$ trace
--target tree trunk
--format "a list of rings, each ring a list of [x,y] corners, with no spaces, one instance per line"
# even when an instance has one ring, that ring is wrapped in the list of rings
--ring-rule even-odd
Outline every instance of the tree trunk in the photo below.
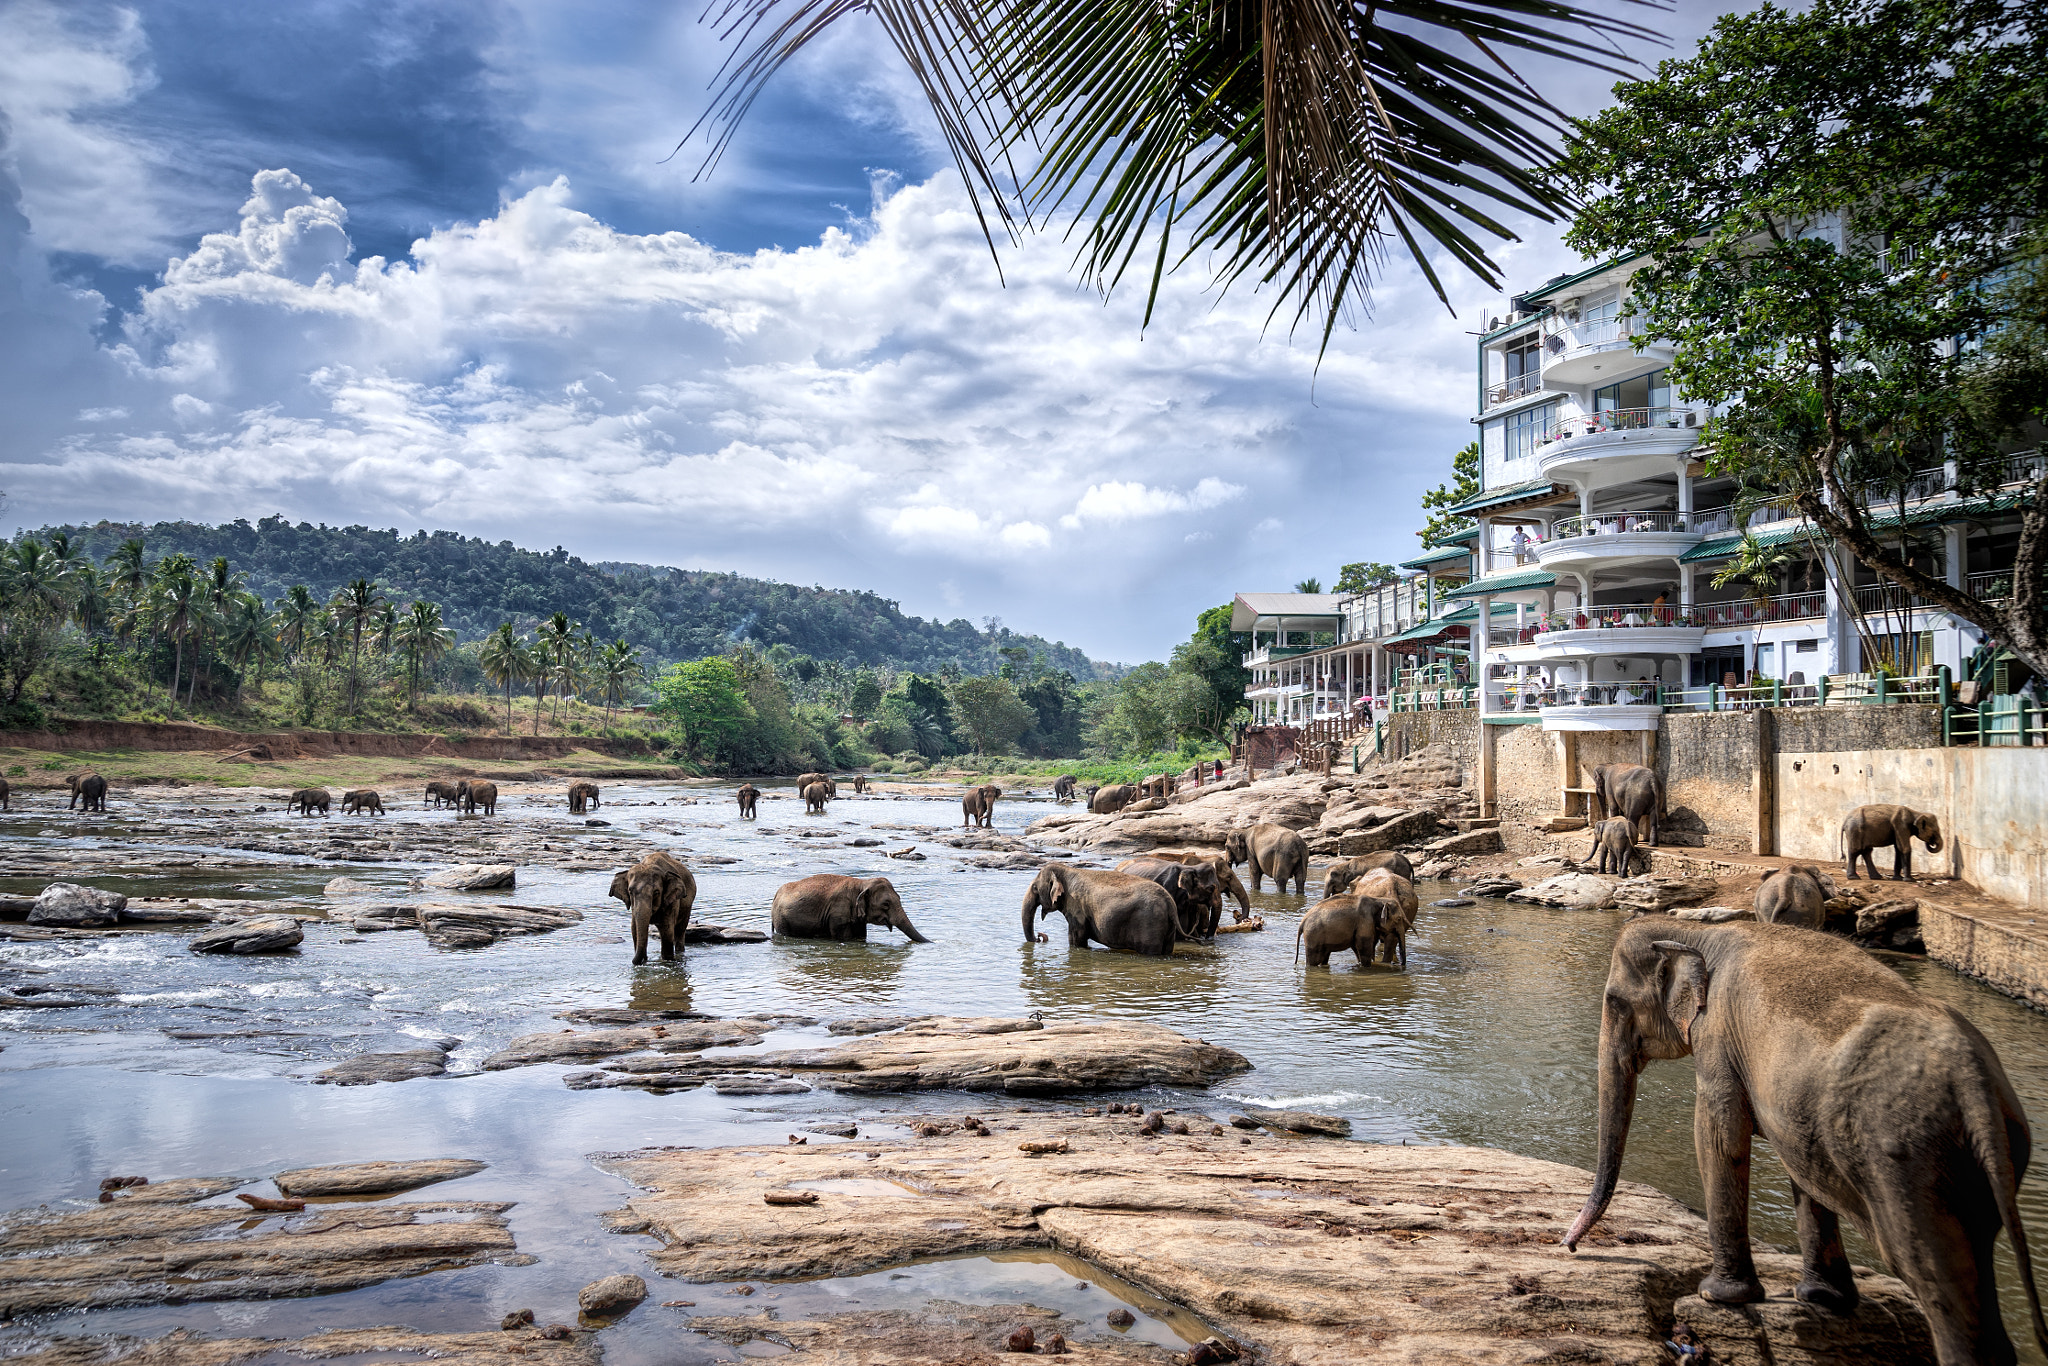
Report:
[[[174,676],[170,696],[170,704],[172,708],[176,706],[182,668],[182,637],[174,638]]]

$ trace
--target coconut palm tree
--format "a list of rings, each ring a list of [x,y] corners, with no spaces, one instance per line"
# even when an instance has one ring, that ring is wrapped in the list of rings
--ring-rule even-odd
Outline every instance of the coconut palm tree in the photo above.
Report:
[[[1614,38],[1656,39],[1653,31],[1557,0],[986,0],[724,0],[719,20],[741,43],[706,119],[717,124],[701,174],[713,167],[752,101],[783,63],[850,14],[874,15],[924,89],[994,247],[991,213],[1007,233],[1073,212],[1077,264],[1091,282],[1110,289],[1135,263],[1150,279],[1146,320],[1164,275],[1191,259],[1208,263],[1225,286],[1244,276],[1275,293],[1275,315],[1293,303],[1296,322],[1320,314],[1325,343],[1344,308],[1369,306],[1370,282],[1392,253],[1409,256],[1448,304],[1436,262],[1443,257],[1497,289],[1501,277],[1485,245],[1515,238],[1507,219],[1524,213],[1549,222],[1568,206],[1567,190],[1546,178],[1564,118],[1518,74],[1518,60],[1532,54],[1620,69]]]
[[[73,587],[70,611],[72,619],[90,642],[95,660],[99,660],[104,641],[100,638],[117,616],[117,604],[110,586],[111,574],[83,560],[72,573]]]
[[[182,661],[186,642],[192,635],[204,610],[204,590],[191,557],[181,553],[166,557],[158,562],[152,575],[149,614],[153,635],[160,634],[169,637],[174,645],[174,671],[169,700],[175,707],[182,675]]]
[[[535,649],[542,668],[537,680],[535,733],[538,734],[541,688],[554,684],[558,684],[558,698],[567,696],[572,686],[575,625],[563,612],[556,612],[537,628]]]
[[[612,708],[623,703],[627,690],[644,676],[645,670],[638,658],[638,652],[621,638],[602,649],[599,656],[597,669],[606,706],[606,724],[608,727]]]
[[[349,708],[352,715],[356,710],[360,685],[361,649],[364,635],[385,603],[375,581],[359,577],[337,591],[330,603],[330,611],[340,633],[345,634],[350,643]]]
[[[232,570],[229,560],[224,557],[216,557],[208,563],[202,582],[202,599],[203,609],[195,623],[195,669],[188,690],[188,706],[196,699],[196,684],[204,656],[199,651],[207,632],[223,625],[234,598],[246,590],[246,574]]]
[[[221,644],[238,672],[235,702],[239,708],[243,699],[243,680],[252,664],[257,669],[260,694],[263,667],[281,653],[275,621],[259,596],[246,591],[238,591],[229,601],[221,622]]]
[[[1764,540],[1745,525],[1731,557],[1713,576],[1710,583],[1717,588],[1735,584],[1745,585],[1754,608],[1753,648],[1760,640],[1770,598],[1776,593],[1783,575],[1799,558],[1789,544]]]
[[[110,589],[124,599],[131,608],[138,607],[149,589],[150,575],[145,559],[145,546],[142,538],[128,538],[107,559]]]
[[[443,625],[441,609],[435,603],[415,600],[407,614],[397,622],[393,638],[407,660],[408,706],[415,705],[422,670],[440,658],[454,645],[454,633]]]
[[[4,661],[9,705],[16,703],[69,613],[73,586],[71,574],[64,562],[47,546],[38,540],[24,540],[0,550],[0,661]]]
[[[275,604],[275,619],[278,624],[279,640],[288,656],[295,662],[306,648],[316,618],[323,612],[306,585],[293,585]]]
[[[504,688],[507,708],[507,734],[512,730],[512,689],[531,675],[535,662],[526,644],[514,631],[510,622],[504,622],[484,640],[479,652],[479,663],[488,678]]]
[[[387,600],[373,615],[369,627],[373,648],[379,654],[388,654],[391,650],[400,619],[395,606]]]

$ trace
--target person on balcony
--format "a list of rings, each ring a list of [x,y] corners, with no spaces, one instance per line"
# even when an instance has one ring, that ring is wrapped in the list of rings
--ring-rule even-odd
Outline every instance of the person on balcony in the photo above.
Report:
[[[1524,528],[1517,526],[1510,542],[1516,564],[1521,565],[1527,562],[1530,547],[1532,543]]]
[[[1660,623],[1669,624],[1671,617],[1667,610],[1667,597],[1665,593],[1660,591],[1653,601],[1653,620]]]

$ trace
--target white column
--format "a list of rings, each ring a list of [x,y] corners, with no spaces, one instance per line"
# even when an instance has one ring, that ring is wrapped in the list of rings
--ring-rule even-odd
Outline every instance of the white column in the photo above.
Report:
[[[1694,566],[1690,564],[1679,564],[1679,575],[1680,604],[1682,608],[1690,608],[1694,602]]]
[[[1491,596],[1483,596],[1478,599],[1478,617],[1471,630],[1469,662],[1471,683],[1477,690],[1477,708],[1481,717],[1489,713],[1488,691],[1486,685],[1486,647],[1490,642]]]
[[[1592,514],[1592,507],[1593,493],[1590,483],[1584,483],[1579,486],[1580,516],[1588,519]]]
[[[1689,472],[1689,459],[1681,457],[1678,464],[1677,481],[1678,510],[1684,524],[1689,528],[1693,506],[1692,489]]]
[[[1476,572],[1482,578],[1492,572],[1492,525],[1489,519],[1481,518],[1477,521],[1478,526]]]

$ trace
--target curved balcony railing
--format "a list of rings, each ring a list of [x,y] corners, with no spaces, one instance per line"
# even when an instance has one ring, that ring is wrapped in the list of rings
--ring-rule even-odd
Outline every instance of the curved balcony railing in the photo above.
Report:
[[[1562,519],[1551,526],[1549,540],[1553,542],[1564,539],[1641,532],[1687,532],[1693,530],[1694,515],[1670,511],[1631,511],[1606,512]]]
[[[1769,597],[1761,600],[1747,598],[1682,607],[1669,604],[1610,604],[1554,613],[1517,632],[1518,643],[1532,643],[1561,632],[1658,627],[1682,627],[1716,629],[1824,617],[1827,611],[1825,590]]]
[[[1541,439],[1544,444],[1609,433],[1698,427],[1703,419],[1699,410],[1680,405],[1642,408],[1611,409],[1564,418],[1553,424]]]
[[[1548,685],[1532,680],[1526,683],[1501,682],[1490,695],[1498,698],[1503,711],[1535,711],[1545,708],[1569,706],[1636,706],[1659,707],[1665,704],[1666,686],[1655,681],[1626,681],[1595,683],[1568,683]]]

